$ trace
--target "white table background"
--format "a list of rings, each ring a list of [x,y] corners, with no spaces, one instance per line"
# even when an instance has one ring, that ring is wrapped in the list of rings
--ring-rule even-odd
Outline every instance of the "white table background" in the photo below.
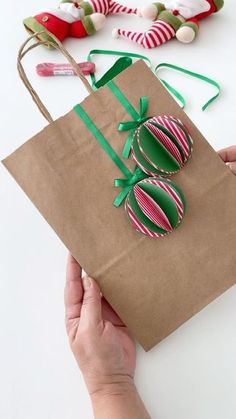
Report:
[[[5,419],[92,419],[92,411],[83,380],[68,347],[64,326],[63,292],[65,277],[66,250],[58,238],[4,168],[0,165],[0,221],[1,225],[0,248],[0,418]],[[153,419],[236,419],[236,288],[234,286],[147,354],[139,347],[136,380],[138,388]],[[200,106],[215,90],[193,79],[165,70],[163,74],[166,80],[172,82],[188,99],[186,111],[215,149],[236,143],[235,128],[236,85],[235,80],[235,49],[236,33],[235,24],[236,4],[234,0],[227,0],[222,12],[202,22],[198,38],[192,45],[182,45],[175,40],[162,47],[147,51],[124,40],[113,40],[110,34],[113,27],[118,26],[129,29],[148,28],[149,24],[133,16],[110,17],[104,30],[95,36],[82,40],[69,40],[64,43],[77,60],[83,61],[91,48],[104,48],[145,53],[156,63],[169,62],[209,75],[219,81],[222,86],[222,97],[204,113]],[[53,0],[24,1],[18,2],[5,2],[1,7],[2,24],[0,93],[1,125],[0,158],[3,158],[42,128],[45,122],[19,79],[16,68],[16,55],[19,47],[26,37],[21,21],[25,17],[55,4]],[[64,61],[56,51],[49,51],[41,47],[24,60],[31,81],[53,115],[57,117],[66,112],[76,103],[82,100],[86,93],[76,77],[41,78],[36,75],[34,69],[36,64],[45,61]],[[98,76],[102,74],[113,60],[99,57],[96,61]],[[131,5],[137,5],[136,1],[126,0]]]

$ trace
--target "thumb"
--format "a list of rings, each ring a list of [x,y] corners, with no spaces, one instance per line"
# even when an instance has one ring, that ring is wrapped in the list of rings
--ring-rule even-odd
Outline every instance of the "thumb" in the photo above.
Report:
[[[80,318],[80,322],[81,326],[96,325],[102,320],[101,299],[101,295],[100,290],[96,282],[92,278],[85,276],[82,280],[84,292],[81,310]]]
[[[232,162],[234,163],[230,163],[229,166],[229,167],[232,172],[232,173],[236,175],[236,162]]]

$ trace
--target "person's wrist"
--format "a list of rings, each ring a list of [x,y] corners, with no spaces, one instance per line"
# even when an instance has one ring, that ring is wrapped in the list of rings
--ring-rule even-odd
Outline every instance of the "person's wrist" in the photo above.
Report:
[[[95,417],[99,418],[128,419],[151,419],[147,412],[139,395],[132,378],[126,378],[122,377],[120,380],[120,378],[106,384],[103,383],[97,390],[90,395],[92,405]]]
[[[92,402],[96,402],[99,399],[103,399],[108,397],[117,396],[125,396],[123,395],[134,393],[136,389],[133,378],[128,375],[116,374],[118,375],[102,377],[98,380],[94,380],[93,378],[85,379],[87,386]]]

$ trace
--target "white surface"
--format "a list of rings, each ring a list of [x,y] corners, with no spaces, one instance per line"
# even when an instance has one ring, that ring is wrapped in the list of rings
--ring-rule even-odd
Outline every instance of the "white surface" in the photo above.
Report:
[[[1,230],[0,241],[0,414],[1,419],[92,419],[90,404],[82,378],[68,348],[63,321],[64,316],[63,303],[64,272],[67,252],[59,240],[4,168],[0,165],[1,184],[0,189],[1,204],[0,209]],[[137,385],[153,419],[235,419],[236,415],[236,287],[234,287],[185,324],[148,354],[139,348],[136,379]],[[175,63],[212,76],[221,83],[223,91],[221,99],[203,114],[199,106],[214,92],[212,88],[186,77],[165,72],[165,77],[184,93],[188,100],[187,112],[216,150],[235,143],[235,101],[236,95],[235,72],[235,24],[236,4],[234,0],[228,0],[224,10],[217,15],[202,22],[198,38],[193,45],[182,45],[175,41],[146,53],[156,64],[162,61]],[[6,2],[1,6],[1,25],[2,29],[0,90],[1,106],[1,127],[0,158],[4,157],[42,128],[45,123],[18,77],[15,64],[17,49],[27,36],[20,22],[26,16],[53,5],[53,0]],[[33,66],[42,61],[63,61],[57,52],[50,52],[42,48],[33,52],[25,61],[27,71],[34,86],[55,117],[63,114],[84,97],[85,92],[76,78],[54,78],[42,79],[35,75]],[[65,44],[78,60],[84,60],[88,51],[94,47],[126,50],[144,53],[145,51],[125,41],[111,39],[110,33],[113,26],[132,28],[150,25],[134,17],[110,17],[105,28],[99,35],[82,40],[69,40]],[[99,58],[97,67],[100,75],[111,61]]]

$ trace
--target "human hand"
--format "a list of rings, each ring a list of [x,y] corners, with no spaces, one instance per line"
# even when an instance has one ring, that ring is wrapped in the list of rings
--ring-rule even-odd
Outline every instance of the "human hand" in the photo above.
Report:
[[[231,169],[232,173],[236,175],[236,145],[225,148],[219,151],[218,152],[219,155],[226,164],[228,164],[229,168]]]
[[[126,327],[121,320],[102,296],[98,286],[95,281],[87,276],[81,279],[82,269],[73,257],[69,254],[67,269],[65,293],[66,326],[71,348],[84,377],[92,402],[95,419],[151,419],[137,391],[133,382],[136,358],[136,351],[134,341]]]
[[[67,269],[67,273],[65,293],[66,326],[71,348],[78,364],[82,372],[90,395],[98,393],[106,393],[124,391],[134,387],[133,380],[135,367],[136,355],[135,344],[128,330],[120,319],[111,307],[101,295],[99,288],[94,280],[87,277],[81,278],[82,269],[73,257],[69,254]]]

